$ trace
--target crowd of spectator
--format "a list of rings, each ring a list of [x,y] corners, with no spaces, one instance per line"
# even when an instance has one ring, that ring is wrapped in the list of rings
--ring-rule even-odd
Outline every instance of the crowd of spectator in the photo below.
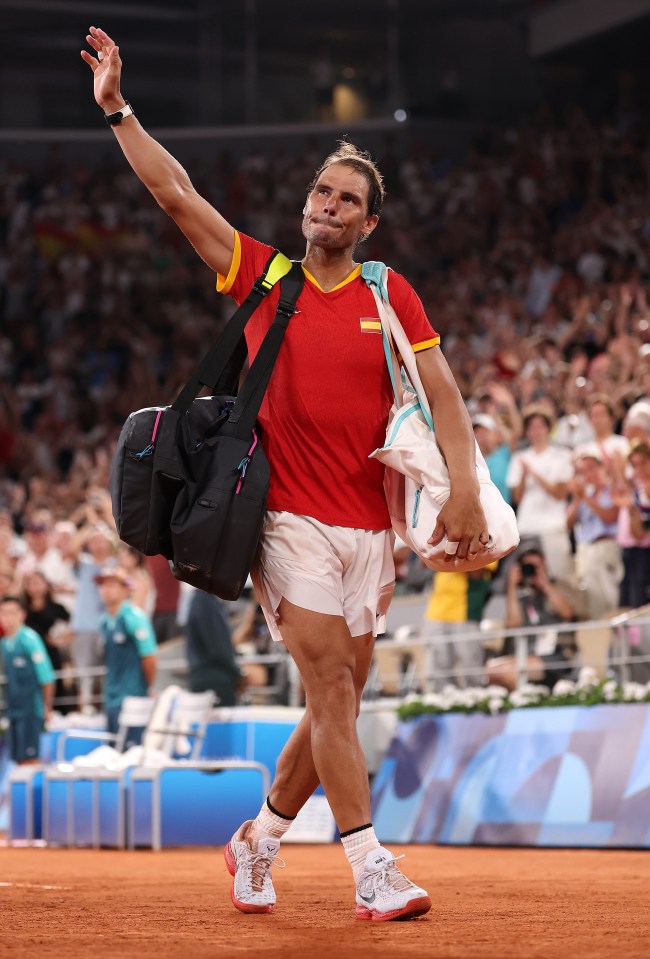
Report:
[[[650,149],[642,121],[632,113],[596,126],[576,107],[559,120],[544,109],[520,128],[481,133],[461,165],[429,148],[425,138],[397,140],[387,136],[376,155],[389,192],[380,227],[359,251],[360,258],[381,259],[406,276],[418,290],[466,401],[495,481],[517,508],[521,533],[542,549],[550,578],[573,579],[587,592],[586,616],[598,618],[608,606],[642,606],[650,601]],[[0,593],[21,588],[40,611],[45,597],[67,611],[79,651],[92,610],[85,584],[117,549],[106,491],[111,451],[125,417],[134,409],[170,402],[229,313],[229,303],[215,293],[213,276],[115,153],[99,162],[67,160],[54,149],[38,170],[9,161],[0,171]],[[213,160],[187,164],[196,187],[239,229],[299,257],[300,215],[307,186],[321,156],[312,142],[271,149],[217,149]],[[138,604],[152,616],[158,632],[176,616],[164,571],[122,548],[118,557],[136,583]],[[430,586],[431,580],[407,560],[399,570],[403,582]]]

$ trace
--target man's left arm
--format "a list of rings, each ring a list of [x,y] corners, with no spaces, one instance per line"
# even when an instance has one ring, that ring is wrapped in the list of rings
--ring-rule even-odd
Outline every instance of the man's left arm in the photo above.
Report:
[[[140,661],[145,681],[148,689],[151,689],[155,680],[157,669],[157,657],[153,654],[142,656]]]
[[[474,558],[489,539],[486,519],[479,499],[479,485],[476,477],[475,440],[470,418],[452,373],[439,347],[434,346],[416,353],[417,368],[429,402],[435,426],[436,439],[442,451],[450,473],[451,493],[440,513],[430,541],[434,546],[446,536],[448,540],[459,544],[455,555],[448,557],[451,566],[455,558]]]
[[[43,704],[44,719],[46,722],[50,720],[52,712],[55,686],[55,682],[50,682],[41,685],[41,689]]]
[[[157,670],[157,647],[154,630],[150,620],[143,611],[135,607],[130,607],[124,614],[127,628],[134,638],[138,654],[140,658],[141,666],[146,685],[150,689],[155,679]]]
[[[32,663],[37,681],[40,686],[42,696],[44,719],[49,720],[51,716],[55,687],[55,675],[48,652],[40,635],[30,631],[23,639]]]

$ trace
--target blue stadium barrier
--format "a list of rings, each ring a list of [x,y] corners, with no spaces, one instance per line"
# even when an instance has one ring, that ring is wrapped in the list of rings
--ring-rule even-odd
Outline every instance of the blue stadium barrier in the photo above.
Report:
[[[130,788],[127,792],[129,846],[158,849],[169,846],[206,845],[224,845],[243,821],[255,817],[270,787],[269,772],[262,764],[238,760],[210,761],[171,764],[162,768],[134,768]]]
[[[31,842],[42,839],[42,794],[43,776],[42,767],[27,765],[25,766],[15,766],[11,771],[8,778],[9,798],[9,812],[8,837],[11,842],[18,841]]]
[[[564,847],[650,848],[650,703],[516,709],[496,716],[452,714],[432,715],[401,723],[372,786],[372,817],[378,837],[385,842]]]

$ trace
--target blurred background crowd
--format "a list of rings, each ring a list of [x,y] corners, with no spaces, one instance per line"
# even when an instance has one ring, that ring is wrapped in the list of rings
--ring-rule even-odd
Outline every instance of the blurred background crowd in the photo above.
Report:
[[[505,123],[505,88],[494,99],[499,122],[487,123],[478,72],[473,97],[465,102],[447,73],[428,107],[437,117],[462,122],[465,146],[441,147],[440,131],[428,137],[426,124],[379,124],[351,137],[373,153],[385,178],[387,198],[380,227],[358,251],[359,259],[381,259],[408,278],[419,293],[462,392],[493,479],[516,509],[523,547],[513,561],[473,578],[454,573],[434,577],[397,543],[398,595],[420,594],[427,603],[422,629],[439,638],[483,620],[509,627],[601,619],[616,610],[642,608],[650,602],[650,147],[643,85],[628,72],[613,78],[615,51],[599,86],[574,104],[557,96]],[[135,408],[170,403],[231,312],[231,302],[215,293],[215,279],[114,150],[68,143],[32,153],[8,150],[0,166],[0,595],[25,594],[28,621],[45,639],[55,666],[75,665],[75,636],[97,631],[102,608],[94,576],[110,562],[127,569],[134,602],[151,617],[161,646],[185,632],[190,603],[160,558],[144,558],[117,542],[106,488],[112,451],[123,421]],[[346,127],[316,133],[241,138],[183,143],[185,164],[197,189],[240,230],[272,244],[294,259],[303,255],[299,215],[312,173]],[[335,47],[325,46],[311,55],[305,120],[341,121],[341,82],[356,82]],[[252,597],[248,606],[222,610],[228,631],[248,653],[268,651],[268,638]],[[362,72],[369,116],[386,116],[394,104],[395,74],[381,72],[379,49]],[[248,685],[269,686],[268,669],[229,670],[235,697]],[[465,666],[483,679],[484,648],[467,645]],[[437,664],[451,672],[460,653],[449,639]],[[530,650],[540,658],[558,656],[537,637]],[[418,82],[403,63],[405,88]],[[471,35],[466,28],[463,45],[468,63]],[[70,699],[92,697],[69,686]],[[387,47],[396,24],[387,18]]]
[[[518,129],[483,132],[459,164],[428,148],[425,139],[383,139],[376,153],[389,190],[382,226],[359,252],[362,258],[382,259],[407,276],[418,289],[462,391],[495,482],[517,508],[521,535],[541,548],[551,578],[575,583],[585,602],[571,616],[595,619],[615,607],[645,606],[650,597],[650,315],[646,292],[650,270],[650,149],[640,117],[632,113],[595,126],[577,107],[556,118],[543,109]],[[142,558],[116,542],[106,487],[112,449],[123,420],[133,408],[170,402],[230,310],[214,292],[214,278],[116,156],[93,163],[65,159],[54,148],[38,172],[10,162],[0,172],[0,300],[4,319],[0,339],[0,591],[23,590],[35,607],[50,597],[71,617],[71,633],[97,628],[98,599],[91,577],[79,578],[80,563],[92,561],[98,569],[112,558],[130,569],[135,602],[153,616],[160,642],[178,634],[178,587],[161,560]],[[309,140],[298,150],[221,150],[214,160],[190,170],[197,187],[240,229],[299,256],[299,211],[319,153]],[[401,592],[431,589],[431,575],[402,550],[397,553]],[[65,630],[44,627],[50,647]]]

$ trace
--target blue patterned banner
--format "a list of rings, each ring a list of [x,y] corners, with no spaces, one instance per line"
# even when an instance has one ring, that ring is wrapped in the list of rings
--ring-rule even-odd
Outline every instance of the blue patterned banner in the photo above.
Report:
[[[424,717],[399,724],[395,738],[373,784],[373,823],[382,842],[498,845],[614,847],[650,848],[650,704],[618,704],[610,705],[518,709],[498,716],[451,714]]]

